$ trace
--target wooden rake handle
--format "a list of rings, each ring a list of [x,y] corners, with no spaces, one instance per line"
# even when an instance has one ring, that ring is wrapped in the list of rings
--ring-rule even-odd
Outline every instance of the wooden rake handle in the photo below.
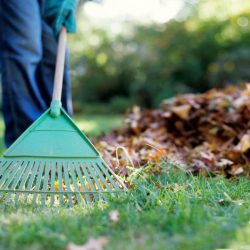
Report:
[[[66,44],[67,38],[67,32],[65,27],[62,27],[61,31],[60,31],[58,44],[57,53],[56,66],[55,70],[54,83],[52,99],[52,101],[61,101],[62,90],[63,80],[64,69],[65,61]]]

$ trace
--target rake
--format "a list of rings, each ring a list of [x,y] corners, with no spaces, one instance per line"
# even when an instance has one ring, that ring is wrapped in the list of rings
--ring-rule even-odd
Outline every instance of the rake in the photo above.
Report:
[[[56,68],[54,82],[53,96],[50,108],[35,121],[6,151],[0,161],[0,201],[10,203],[22,202],[36,204],[53,206],[62,205],[71,206],[77,203],[84,204],[95,201],[104,200],[107,193],[112,193],[126,190],[125,186],[119,177],[113,172],[102,158],[97,150],[85,135],[74,123],[62,107],[61,102],[61,97],[66,44],[66,29],[63,27],[60,33],[58,45]]]

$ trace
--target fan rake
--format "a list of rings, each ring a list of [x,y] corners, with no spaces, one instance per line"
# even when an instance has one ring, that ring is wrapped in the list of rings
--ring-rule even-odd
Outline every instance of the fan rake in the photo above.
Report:
[[[108,193],[127,189],[118,178],[101,159],[91,159],[82,161],[79,159],[68,159],[58,160],[44,159],[18,158],[14,160],[6,160],[2,159],[0,163],[0,200],[9,202],[9,201],[30,203],[34,204],[39,203],[43,206],[48,205],[52,206],[69,204],[67,205],[71,206],[77,203],[83,203],[102,200],[105,199],[105,193]]]
[[[85,135],[74,123],[61,106],[61,95],[66,43],[66,29],[62,28],[59,38],[53,96],[50,108],[35,121],[7,150],[0,160],[0,201],[11,202],[39,203],[43,206],[50,205],[67,205],[71,206],[77,203],[86,203],[105,199],[105,194],[127,190],[119,177],[112,171],[102,158],[97,150]]]

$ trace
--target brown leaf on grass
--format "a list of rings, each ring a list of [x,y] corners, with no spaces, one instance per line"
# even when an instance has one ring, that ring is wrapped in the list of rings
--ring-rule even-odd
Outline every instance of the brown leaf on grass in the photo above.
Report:
[[[175,184],[173,185],[168,185],[165,187],[168,191],[169,190],[177,192],[183,190],[185,190],[187,187],[187,185],[181,185]]]
[[[156,184],[155,182],[155,187],[158,189],[163,189],[163,187],[158,181]]]
[[[169,185],[163,186],[161,183],[157,182],[156,184],[155,182],[155,187],[158,189],[162,190],[163,189],[174,191],[178,191],[183,190],[187,188],[187,185],[177,185],[179,184]]]
[[[66,248],[66,250],[103,250],[103,248],[107,245],[108,241],[108,238],[103,236],[96,239],[92,238],[91,238],[83,245],[76,245],[73,243],[69,243]]]

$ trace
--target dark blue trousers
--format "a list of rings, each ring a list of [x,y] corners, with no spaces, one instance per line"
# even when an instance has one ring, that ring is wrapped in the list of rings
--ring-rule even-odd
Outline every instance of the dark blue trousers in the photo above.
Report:
[[[49,107],[51,101],[57,48],[57,42],[50,27],[43,21],[42,17],[44,0],[0,0],[0,58],[2,82],[2,106],[5,125],[5,143],[8,148],[21,134],[32,123]],[[64,77],[62,97],[62,105],[71,116],[72,113],[72,106],[70,86],[70,75],[68,63],[68,56],[66,56],[65,72]]]

